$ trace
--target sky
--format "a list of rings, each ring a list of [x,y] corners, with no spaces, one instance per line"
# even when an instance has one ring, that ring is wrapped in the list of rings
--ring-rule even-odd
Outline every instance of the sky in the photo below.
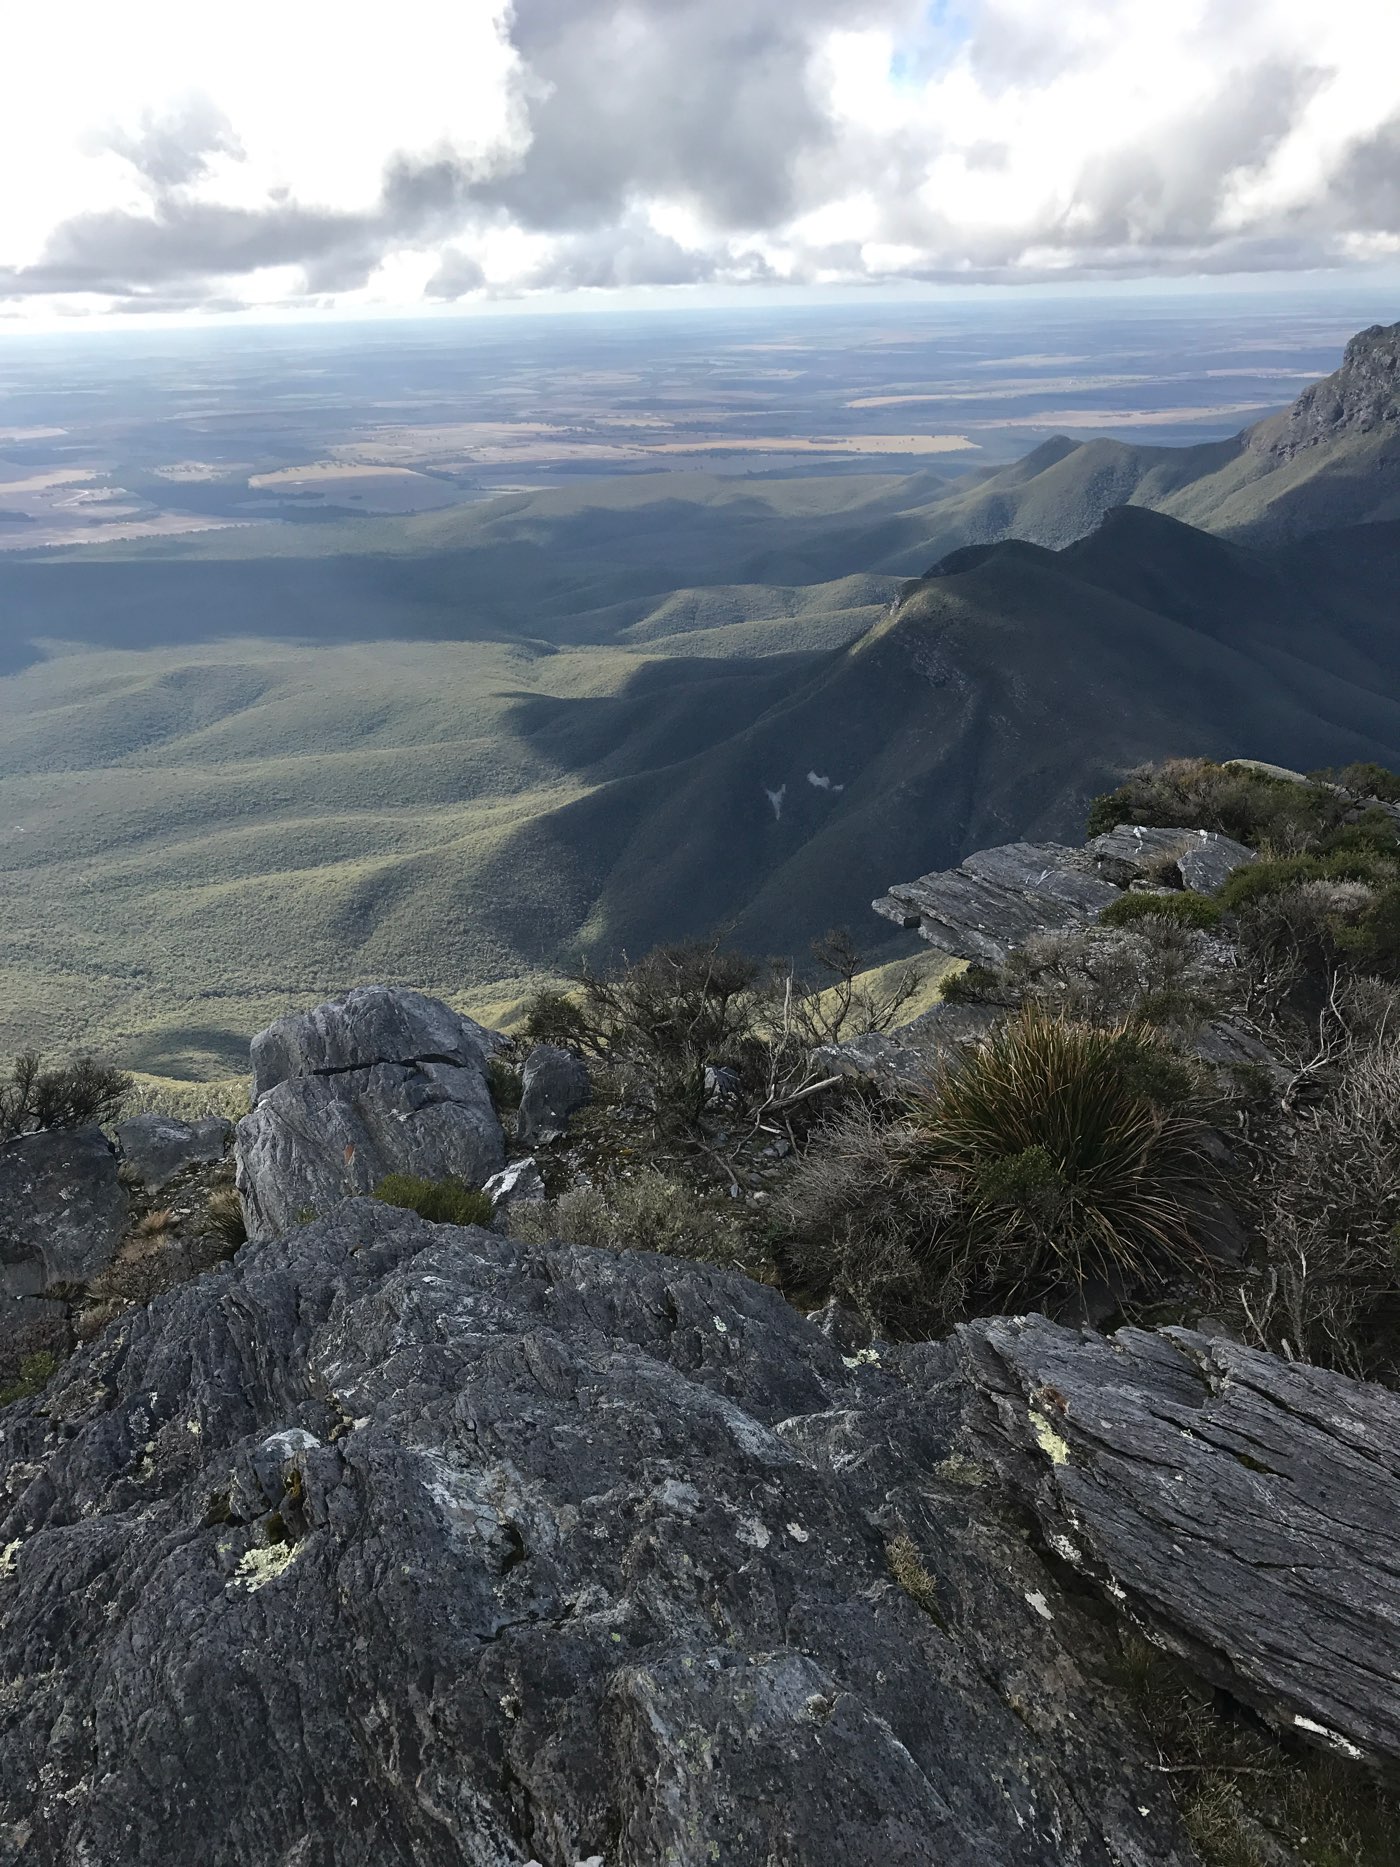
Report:
[[[353,313],[631,302],[640,294],[686,302],[841,290],[1318,275],[1400,270],[1400,4],[1386,0],[495,0],[131,0],[8,7],[0,98],[0,319],[27,324],[308,310]]]

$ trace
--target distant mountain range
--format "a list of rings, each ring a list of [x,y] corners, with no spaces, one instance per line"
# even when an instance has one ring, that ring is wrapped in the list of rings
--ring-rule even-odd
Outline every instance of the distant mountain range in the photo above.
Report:
[[[879,937],[867,905],[891,877],[951,864],[970,849],[1022,835],[1073,835],[1090,797],[1130,763],[1179,751],[1299,762],[1400,761],[1400,324],[1353,338],[1340,369],[1284,411],[1230,441],[1185,450],[1055,438],[1009,469],[960,479],[633,477],[364,526],[267,528],[0,563],[0,648],[15,676],[0,683],[0,865],[8,905],[5,1037],[99,1038],[138,1061],[170,1070],[217,1068],[274,1009],[360,978],[401,977],[479,1003],[566,963],[725,925],[753,949],[790,951],[838,920]]]

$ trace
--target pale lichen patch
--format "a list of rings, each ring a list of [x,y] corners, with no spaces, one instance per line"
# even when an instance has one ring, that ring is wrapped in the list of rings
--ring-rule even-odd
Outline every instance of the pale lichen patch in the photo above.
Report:
[[[1031,1408],[1028,1416],[1032,1431],[1038,1444],[1056,1466],[1069,1462],[1070,1452],[1069,1444],[1044,1415]]]
[[[251,1594],[284,1573],[295,1559],[296,1549],[287,1543],[249,1549],[238,1562],[233,1578],[234,1584],[246,1588]]]
[[[17,1555],[22,1545],[22,1539],[16,1537],[6,1545],[0,1552],[0,1579],[6,1578],[13,1574],[16,1564]]]

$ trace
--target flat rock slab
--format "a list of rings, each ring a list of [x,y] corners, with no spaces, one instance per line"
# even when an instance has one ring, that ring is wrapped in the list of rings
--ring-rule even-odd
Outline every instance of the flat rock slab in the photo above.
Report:
[[[648,1254],[516,1245],[484,1231],[436,1227],[374,1202],[353,1202],[124,1318],[68,1361],[41,1397],[0,1413],[0,1860],[8,1867],[168,1861],[220,1867],[516,1867],[602,1861],[613,1867],[1189,1867],[1194,1860],[1142,1734],[1090,1664],[1096,1630],[982,1493],[941,1475],[958,1417],[950,1351],[930,1345],[847,1354],[769,1291],[738,1276]],[[904,1588],[892,1576],[891,1542],[906,1555]]]
[[[1119,896],[1120,889],[1099,877],[1085,851],[1061,845],[1017,843],[975,853],[954,870],[932,873],[896,887],[872,904],[876,912],[906,928],[914,929],[939,950],[970,960],[999,964],[1031,937],[1065,928],[1094,917]]]
[[[234,1137],[233,1123],[221,1117],[209,1116],[191,1123],[160,1114],[145,1113],[118,1124],[115,1133],[122,1162],[130,1174],[150,1191],[158,1191],[186,1167],[219,1162],[228,1151]]]
[[[1048,1542],[1201,1674],[1297,1735],[1347,1756],[1394,1764],[1400,1759],[1400,1400],[1389,1391],[1192,1332],[1123,1330],[1110,1339],[1068,1331],[1034,1317],[967,1324],[957,1334],[971,1391],[966,1432],[973,1455],[989,1461],[1037,1518]]]
[[[119,1163],[111,1143],[99,1127],[91,1126],[72,1130],[55,1129],[23,1136],[0,1146],[0,1298],[40,1295],[53,1284],[85,1282],[110,1263],[127,1225],[129,1201],[119,1179]]]

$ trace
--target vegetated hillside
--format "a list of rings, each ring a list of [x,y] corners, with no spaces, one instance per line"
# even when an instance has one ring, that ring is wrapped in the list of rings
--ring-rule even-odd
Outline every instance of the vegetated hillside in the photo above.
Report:
[[[389,975],[479,1001],[528,976],[726,926],[752,951],[796,952],[831,923],[868,926],[868,903],[888,881],[1018,834],[1064,835],[1119,769],[1178,747],[1321,764],[1400,757],[1400,662],[1385,587],[1400,546],[1393,526],[1265,553],[1227,543],[1161,516],[1129,509],[1060,554],[1018,542],[962,551],[907,590],[900,605],[841,602],[872,594],[867,582],[757,601],[741,590],[670,599],[613,646],[566,649],[488,642],[295,648],[243,642],[194,651],[57,657],[6,683],[0,849],[8,903],[5,1038],[71,1043],[94,1036],[134,1065],[170,1073],[227,1071],[257,1019],[346,982]],[[1343,561],[1351,573],[1335,601],[1330,570]]]

